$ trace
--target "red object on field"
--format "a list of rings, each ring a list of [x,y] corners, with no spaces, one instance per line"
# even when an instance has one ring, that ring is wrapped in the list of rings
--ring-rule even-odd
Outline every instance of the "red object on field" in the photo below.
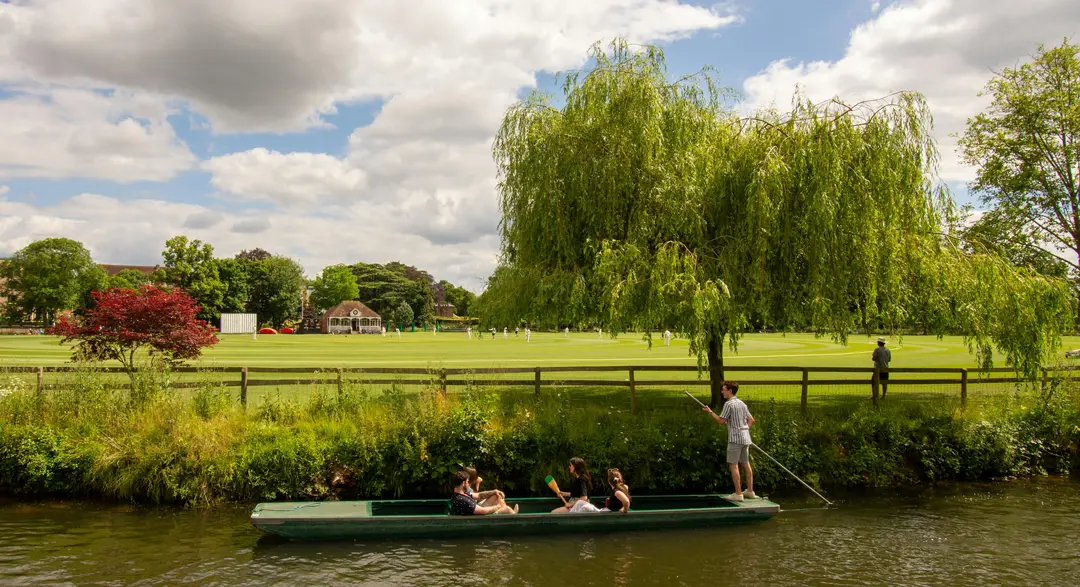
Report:
[[[258,331],[259,334],[277,334],[277,331],[272,328],[263,328]]]
[[[293,329],[289,327],[285,327],[280,330],[281,335],[282,334],[294,334],[294,329]]]

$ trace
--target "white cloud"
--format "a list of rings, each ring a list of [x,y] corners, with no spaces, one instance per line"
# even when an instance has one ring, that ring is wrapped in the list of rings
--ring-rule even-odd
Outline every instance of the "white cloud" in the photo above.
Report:
[[[0,197],[2,197],[8,193],[10,192],[10,187],[6,185],[0,185]]]
[[[823,61],[804,63],[779,60],[743,84],[751,105],[789,106],[793,89],[799,84],[811,99],[820,100],[838,96],[848,102],[881,97],[899,90],[918,90],[927,96],[935,122],[942,157],[941,176],[948,181],[969,181],[975,172],[962,164],[955,151],[957,142],[950,135],[964,131],[966,120],[986,106],[986,100],[977,96],[994,72],[1015,64],[1036,51],[1038,42],[1055,45],[1080,31],[1080,12],[1074,0],[1031,0],[1023,3],[1010,0],[913,0],[884,6],[874,18],[853,30],[845,56],[836,62]]]
[[[356,210],[341,210],[333,216],[305,216],[283,211],[250,210],[224,214],[202,206],[148,199],[122,200],[95,194],[81,194],[49,206],[43,206],[0,200],[0,257],[6,256],[36,240],[54,236],[64,236],[82,241],[97,261],[103,263],[128,263],[152,265],[161,261],[160,253],[167,239],[180,233],[213,244],[217,256],[231,256],[245,249],[260,247],[277,254],[289,255],[302,263],[311,277],[330,264],[355,261],[376,262],[403,261],[426,269],[439,279],[447,279],[478,290],[494,268],[498,239],[492,236],[481,237],[470,243],[433,244],[425,238],[400,230],[398,211],[391,207],[375,205]],[[219,223],[204,227],[190,227],[189,218],[228,216],[232,230],[221,230]]]
[[[201,208],[168,208],[169,217],[120,235],[98,232],[95,223],[65,207],[20,209],[26,228],[0,228],[0,245],[10,247],[31,235],[61,228],[121,262],[159,250],[165,238],[180,232],[229,247],[293,248],[306,264],[355,260],[398,259],[479,284],[493,269],[498,248],[495,173],[489,146],[503,114],[522,87],[534,86],[538,71],[556,72],[584,65],[587,48],[595,41],[622,35],[637,43],[674,39],[739,21],[727,4],[708,8],[667,0],[561,0],[509,2],[505,0],[414,0],[407,9],[386,0],[321,0],[269,3],[252,0],[39,0],[32,3],[0,4],[0,86],[28,88],[44,103],[54,93],[68,91],[100,96],[90,90],[104,88],[160,105],[180,103],[208,121],[213,132],[294,131],[325,124],[321,117],[343,103],[376,97],[385,103],[372,125],[354,131],[345,155],[276,152],[262,147],[216,157],[202,163],[215,189],[232,200],[272,202],[270,211],[243,212],[225,222],[225,213]],[[136,116],[130,124],[113,113],[48,112],[49,128],[100,128],[77,157],[41,157],[18,166],[40,176],[127,178],[123,170],[140,169],[141,179],[164,179],[192,164],[186,146],[176,142],[164,113]],[[6,154],[0,144],[0,168],[12,169],[19,153]],[[146,135],[140,148],[133,146],[139,128]],[[122,244],[114,249],[105,239],[111,235]]]
[[[735,22],[736,17],[723,11],[662,0],[551,0],[544,2],[508,2],[504,0],[413,0],[406,8],[384,0],[316,0],[270,3],[257,0],[44,0],[6,8],[7,52],[16,62],[0,73],[41,78],[66,85],[75,81],[134,89],[187,99],[221,131],[290,130],[309,127],[338,102],[368,96],[382,96],[426,87],[431,77],[450,76],[462,79],[495,63],[511,64],[501,73],[520,87],[539,69],[556,70],[583,62],[583,49],[596,40],[621,34],[638,41],[669,39]]]
[[[151,97],[117,93],[111,95],[85,90],[57,89],[45,94],[24,92],[0,101],[0,177],[84,177],[126,182],[141,180],[165,181],[195,164],[195,157],[177,137],[166,119],[168,111],[163,101]]]
[[[203,163],[202,167],[212,174],[211,184],[221,191],[241,199],[270,201],[284,207],[307,205],[328,201],[343,201],[361,197],[367,180],[364,172],[331,155],[314,153],[294,153],[284,154],[262,148],[213,158]]]

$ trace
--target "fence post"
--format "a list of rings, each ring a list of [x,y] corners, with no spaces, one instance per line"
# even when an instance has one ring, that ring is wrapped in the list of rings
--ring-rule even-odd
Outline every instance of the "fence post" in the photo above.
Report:
[[[965,367],[961,371],[961,386],[960,391],[961,409],[965,408],[967,403],[968,387],[968,371]]]
[[[445,368],[440,368],[439,373],[439,378],[440,392],[443,397],[446,397],[448,392],[447,389],[447,372]]]
[[[535,368],[534,390],[536,395],[540,395],[541,383],[541,370],[540,366]]]
[[[43,376],[44,372],[44,367],[37,367],[37,393],[40,394],[43,392],[44,388]]]
[[[344,385],[343,368],[339,367],[337,370],[337,393],[339,405],[343,399]]]
[[[872,405],[877,408],[879,401],[880,370],[879,367],[875,366],[872,378]]]
[[[630,405],[632,414],[636,411],[636,397],[635,374],[635,370],[633,366],[628,368],[629,374],[628,382],[629,382]]]
[[[242,367],[241,372],[241,382],[240,401],[242,405],[245,409],[247,405],[248,387],[248,367]]]
[[[1047,369],[1043,368],[1041,370],[1041,384],[1040,386],[1041,392],[1045,394],[1047,387],[1049,383],[1049,377]]]
[[[809,377],[809,370],[803,367],[802,372],[801,399],[801,413],[805,416],[807,412]]]

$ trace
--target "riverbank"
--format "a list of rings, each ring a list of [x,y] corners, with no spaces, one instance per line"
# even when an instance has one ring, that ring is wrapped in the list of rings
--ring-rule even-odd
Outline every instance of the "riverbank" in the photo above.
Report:
[[[723,458],[727,434],[691,404],[647,405],[633,415],[601,396],[576,397],[572,390],[533,395],[478,388],[446,398],[432,391],[407,396],[391,388],[375,398],[354,390],[340,396],[316,391],[304,404],[272,396],[243,412],[226,390],[209,385],[188,394],[162,393],[150,382],[135,395],[98,384],[91,375],[71,388],[39,394],[27,389],[8,390],[0,400],[0,493],[24,497],[88,497],[138,502],[196,505],[277,500],[432,497],[446,494],[450,474],[466,463],[481,469],[487,489],[497,487],[518,496],[547,494],[544,476],[564,474],[569,457],[582,456],[599,475],[608,467],[620,467],[636,493],[727,492],[731,482]],[[943,480],[974,480],[1068,473],[1080,463],[1080,395],[1074,386],[1060,386],[1051,394],[1019,393],[962,412],[948,405],[899,402],[847,411],[813,410],[807,415],[773,402],[751,404],[758,422],[753,431],[757,443],[809,483],[825,487],[896,487]],[[756,479],[758,488],[789,488],[794,482],[765,460],[757,460]]]

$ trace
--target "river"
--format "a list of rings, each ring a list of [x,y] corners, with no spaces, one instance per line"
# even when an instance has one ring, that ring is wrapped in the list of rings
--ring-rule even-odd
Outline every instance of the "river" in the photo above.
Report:
[[[0,585],[292,585],[317,584],[398,585],[703,585],[1080,585],[1080,482],[1060,478],[1002,483],[949,485],[899,492],[876,492],[838,496],[839,506],[828,510],[795,495],[780,500],[786,510],[766,523],[718,529],[540,537],[508,540],[423,540],[365,543],[299,544],[260,536],[247,522],[248,508],[231,507],[202,511],[64,502],[0,502]]]

